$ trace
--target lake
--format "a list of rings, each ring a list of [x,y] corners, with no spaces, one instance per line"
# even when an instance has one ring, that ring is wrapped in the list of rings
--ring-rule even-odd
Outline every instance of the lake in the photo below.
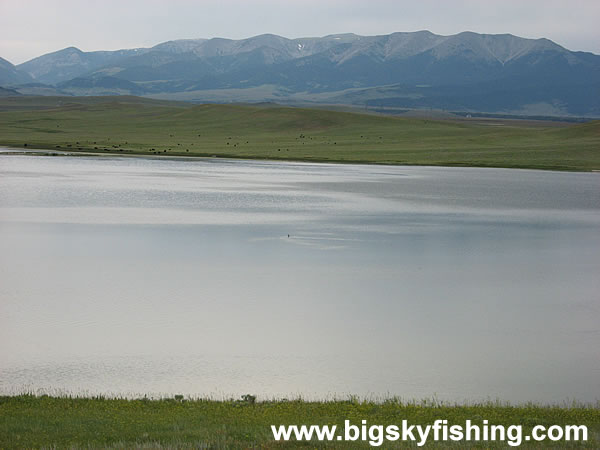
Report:
[[[597,402],[600,398],[600,173],[575,173],[504,169],[372,166],[206,159],[197,160],[125,157],[53,157],[0,154],[0,394],[32,392],[125,395],[186,395],[222,398],[250,393],[264,398],[344,398],[351,394],[371,398],[437,399],[464,402],[496,399],[520,403]]]

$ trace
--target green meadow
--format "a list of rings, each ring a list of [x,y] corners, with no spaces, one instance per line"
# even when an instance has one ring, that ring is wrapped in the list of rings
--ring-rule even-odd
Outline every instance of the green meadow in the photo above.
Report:
[[[158,400],[134,399],[79,398],[22,395],[0,398],[0,448],[263,448],[369,448],[368,443],[334,442],[275,442],[269,425],[294,424],[343,426],[345,419],[359,426],[364,419],[370,425],[400,425],[402,420],[408,420],[410,424],[430,424],[439,419],[447,419],[449,424],[465,425],[466,419],[480,425],[486,420],[495,425],[522,425],[526,435],[537,425],[586,425],[588,429],[588,442],[545,441],[538,443],[532,441],[522,442],[524,447],[547,448],[598,448],[600,444],[600,408],[578,406],[509,406],[495,403],[457,406],[440,404],[436,402],[406,403],[393,399],[381,402],[361,401],[354,399],[322,402],[292,401],[214,400],[164,399]],[[506,442],[463,442],[454,443],[454,448],[509,448]],[[381,448],[416,448],[416,443],[385,442]],[[425,447],[446,448],[450,443],[428,443]]]
[[[502,167],[589,171],[600,170],[600,121],[578,124],[492,119],[447,119],[405,118],[318,109],[291,108],[274,105],[202,105],[127,97],[24,97],[0,98],[0,145],[15,147],[133,155],[192,156],[335,162],[421,165]]]

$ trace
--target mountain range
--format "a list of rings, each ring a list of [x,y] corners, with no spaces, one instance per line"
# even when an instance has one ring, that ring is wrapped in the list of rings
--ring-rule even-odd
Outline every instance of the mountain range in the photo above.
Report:
[[[600,117],[600,55],[571,51],[547,39],[525,39],[508,34],[494,35],[465,32],[449,36],[438,35],[426,31],[375,36],[344,34],[313,38],[290,39],[269,34],[238,40],[218,38],[177,40],[162,43],[150,48],[87,52],[71,47],[41,56],[15,66],[0,57],[0,95],[22,94],[99,95],[126,94],[201,102],[256,102],[345,104],[391,111],[428,108],[457,111]]]

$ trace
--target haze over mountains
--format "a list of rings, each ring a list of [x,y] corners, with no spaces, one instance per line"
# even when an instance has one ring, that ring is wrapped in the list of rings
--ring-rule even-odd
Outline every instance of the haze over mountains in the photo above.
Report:
[[[427,108],[461,111],[548,115],[568,115],[600,117],[600,55],[570,51],[547,39],[525,39],[510,35],[489,35],[466,32],[450,36],[441,36],[425,31],[378,36],[334,35],[318,38],[289,39],[267,34],[241,40],[232,40],[219,38],[170,41],[148,48],[113,51],[84,52],[72,47],[38,57],[15,67],[6,60],[0,59],[0,86],[25,94],[98,95],[129,94],[203,102],[256,101],[275,101],[281,103],[325,103],[348,104],[382,109]]]

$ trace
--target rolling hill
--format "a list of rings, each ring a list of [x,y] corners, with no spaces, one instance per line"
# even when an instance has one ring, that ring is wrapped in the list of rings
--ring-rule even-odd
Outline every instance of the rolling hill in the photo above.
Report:
[[[44,97],[23,96],[0,98],[0,145],[86,152],[99,152],[120,155],[136,154],[162,156],[211,156],[289,160],[459,166],[516,167],[570,170],[600,170],[600,120],[571,126],[564,123],[474,119],[436,121],[427,119],[404,118],[316,109],[293,108],[270,104],[260,105],[195,105],[185,102],[172,102],[126,96],[108,97]]]

